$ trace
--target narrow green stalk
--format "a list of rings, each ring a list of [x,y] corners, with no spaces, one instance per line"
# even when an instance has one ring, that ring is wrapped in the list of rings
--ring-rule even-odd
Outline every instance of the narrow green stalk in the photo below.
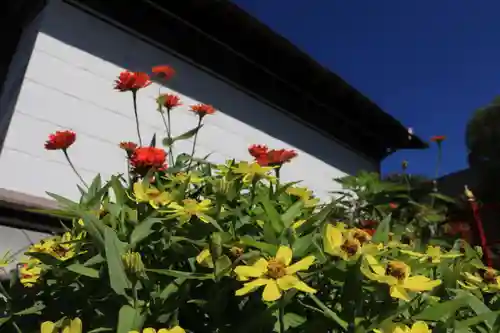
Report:
[[[194,136],[192,150],[191,154],[191,158],[187,169],[189,170],[192,164],[194,156],[196,144],[197,142],[198,132],[200,131],[196,131],[195,135]],[[202,116],[199,116],[198,124],[197,127],[199,128],[201,124],[202,120]]]
[[[78,177],[85,187],[88,188],[88,186],[87,184],[79,173],[76,169],[71,160],[69,157],[69,156],[66,149],[63,149],[63,152],[67,161],[74,172]]]
[[[172,126],[171,117],[171,109],[169,108],[167,108],[167,121],[169,130],[168,137],[171,138],[172,138],[172,134],[171,130]],[[170,146],[169,144],[169,156],[171,156],[171,165],[174,165],[175,159],[174,161],[173,148],[173,142]]]
[[[136,91],[132,91],[133,100],[134,112],[136,123],[136,128],[138,136],[140,146],[142,146],[142,140],[140,132],[139,119],[138,120],[137,102],[137,93]]]
[[[439,176],[439,172],[442,159],[442,152],[441,143],[438,143],[438,153],[436,165],[435,178],[433,182],[433,192],[436,193],[438,192],[437,181]],[[434,195],[431,199],[431,207],[434,207],[435,202],[435,198]]]
[[[285,304],[285,299],[284,295],[283,295],[280,301],[279,308],[279,328],[280,326],[279,332],[281,333],[285,333],[285,325],[284,320],[285,310],[284,312]]]
[[[174,162],[172,154],[172,143],[170,143],[170,141],[172,138],[170,130],[170,116],[169,111],[167,111],[168,117],[168,123],[163,112],[160,112],[164,125],[166,129],[167,134],[167,138],[169,142],[169,146],[168,150],[169,150],[168,154],[169,162],[169,166],[172,166]]]

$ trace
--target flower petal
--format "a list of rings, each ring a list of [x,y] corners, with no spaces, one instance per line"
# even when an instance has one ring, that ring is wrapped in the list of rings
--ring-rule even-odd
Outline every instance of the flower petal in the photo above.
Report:
[[[426,323],[422,321],[418,321],[413,324],[411,329],[411,333],[431,333],[431,331]]]
[[[287,266],[291,263],[293,253],[292,252],[291,248],[290,248],[286,246],[280,246],[276,254],[276,260],[281,262]]]
[[[381,264],[378,261],[374,256],[370,255],[366,255],[365,258],[365,259],[374,273],[378,275],[385,275],[385,267]]]
[[[268,283],[269,279],[257,279],[250,282],[244,284],[244,286],[236,291],[235,294],[237,296],[242,296],[247,294],[253,291],[261,286],[269,284]]]
[[[146,333],[156,333],[156,330],[153,328],[146,328],[141,332]]]
[[[240,278],[246,278],[251,277],[258,278],[264,275],[265,271],[258,267],[252,266],[246,266],[240,265],[242,266],[237,266],[234,270],[234,271],[238,276]]]
[[[325,231],[324,244],[324,251],[330,254],[335,255],[339,252],[337,250],[342,244],[343,238],[341,229],[337,228],[330,224],[329,223],[326,227]]]
[[[432,280],[424,276],[418,275],[417,276],[413,276],[406,279],[403,284],[404,288],[414,291],[426,291],[431,290],[435,287],[441,284],[441,280]]]
[[[53,322],[47,321],[45,322],[43,322],[41,326],[41,333],[53,333],[55,330],[55,324]]]
[[[304,271],[308,269],[313,264],[315,260],[315,256],[307,256],[301,260],[291,265],[286,268],[286,274],[288,275],[293,274],[299,271]]]
[[[283,290],[288,290],[294,288],[295,288],[296,284],[300,282],[300,281],[296,276],[290,275],[286,275],[282,277],[278,279],[277,278],[277,283],[280,289]]]
[[[420,257],[425,257],[428,255],[426,254],[421,253],[408,250],[400,250],[400,252],[406,254],[410,256],[422,258]]]
[[[70,333],[81,333],[82,331],[82,321],[78,318],[74,318],[76,319],[71,320],[70,327]]]
[[[274,301],[280,298],[281,296],[281,292],[276,281],[277,280],[273,280],[269,279],[267,282],[266,287],[265,287],[263,292],[262,297],[264,301]]]
[[[391,297],[401,299],[407,301],[410,299],[405,289],[400,285],[394,285],[390,287],[390,293]]]

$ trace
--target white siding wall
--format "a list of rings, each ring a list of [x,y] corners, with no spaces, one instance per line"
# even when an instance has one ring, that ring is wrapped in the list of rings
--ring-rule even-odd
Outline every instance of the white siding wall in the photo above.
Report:
[[[195,126],[197,118],[187,110],[187,106],[200,102],[212,104],[220,110],[216,115],[206,118],[206,125],[200,134],[197,155],[202,156],[212,152],[211,160],[222,161],[228,158],[249,159],[247,148],[252,143],[266,144],[274,148],[296,148],[300,156],[282,170],[285,180],[301,180],[323,197],[336,186],[331,179],[362,169],[376,170],[375,164],[344,148],[337,143],[265,104],[236,89],[232,86],[164,51],[58,0],[51,0],[39,23],[39,30],[17,101],[12,107],[14,111],[0,158],[0,187],[41,196],[47,191],[74,198],[78,196],[75,177],[59,151],[45,151],[43,145],[49,133],[59,129],[71,129],[77,132],[77,140],[69,152],[74,162],[84,177],[89,180],[98,172],[107,177],[116,172],[126,172],[124,153],[116,145],[121,141],[136,140],[131,94],[113,91],[113,81],[122,69],[149,71],[152,65],[167,64],[174,66],[178,74],[169,87],[180,95],[185,106],[173,112],[174,134],[179,134]],[[139,114],[144,141],[148,142],[156,132],[160,143],[163,136],[162,122],[156,111],[155,98],[160,87],[155,84],[139,92]],[[190,141],[175,147],[175,151],[189,151]],[[162,92],[168,92],[168,88],[162,87]]]

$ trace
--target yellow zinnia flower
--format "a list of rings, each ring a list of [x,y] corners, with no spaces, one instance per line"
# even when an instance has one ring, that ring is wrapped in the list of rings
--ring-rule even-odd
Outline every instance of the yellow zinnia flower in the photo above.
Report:
[[[211,204],[211,200],[207,199],[203,200],[199,202],[193,199],[184,199],[181,205],[175,202],[170,203],[168,207],[164,212],[170,214],[170,217],[175,218],[179,218],[181,224],[189,221],[193,216],[197,216],[201,221],[208,223],[210,222],[208,218],[205,214],[212,208]]]
[[[313,193],[314,192],[306,188],[296,187],[288,187],[285,192],[293,196],[299,197],[304,203],[304,207],[307,208],[314,207],[319,203],[320,199],[318,198],[314,198]]]
[[[82,323],[80,319],[76,318],[77,319],[69,320],[64,320],[61,326],[59,327],[53,322],[47,321],[43,323],[42,324],[40,330],[41,333],[81,333],[82,331]]]
[[[428,246],[426,252],[422,253],[406,250],[400,250],[401,252],[414,257],[420,258],[420,262],[430,262],[434,264],[440,263],[442,259],[455,258],[460,256],[463,254],[450,252],[444,254],[439,246]]]
[[[18,271],[20,282],[22,285],[29,288],[34,286],[37,283],[41,276],[42,272],[40,265],[40,261],[37,259],[28,259],[28,260],[20,264],[19,273]]]
[[[388,325],[385,328],[377,329],[372,330],[376,333],[432,333],[431,329],[428,327],[427,323],[426,323],[422,321],[417,321],[410,327],[406,325],[402,324],[398,324],[392,323]]]
[[[245,295],[264,285],[265,287],[262,295],[263,301],[274,301],[278,299],[282,296],[282,292],[291,289],[296,289],[308,293],[314,293],[317,291],[310,287],[296,276],[296,272],[307,270],[314,262],[315,256],[308,256],[294,264],[290,265],[292,260],[292,250],[286,246],[280,246],[275,257],[268,260],[261,258],[251,266],[237,266],[234,271],[240,281],[248,281],[251,277],[253,280],[244,284],[242,288],[236,291],[237,296]]]
[[[386,284],[390,286],[390,295],[394,298],[398,298],[407,301],[411,300],[407,293],[407,290],[417,292],[428,291],[441,284],[441,280],[432,280],[427,277],[422,275],[410,276],[411,271],[410,267],[403,262],[397,261],[391,261],[386,264],[379,263],[376,258],[370,255],[365,256],[365,260],[368,266],[362,265],[361,270],[366,277],[377,282]]]
[[[142,333],[185,333],[185,330],[183,329],[179,326],[176,326],[170,329],[162,329],[156,330],[152,328],[146,328],[142,330]],[[138,331],[129,331],[129,333],[141,333]]]
[[[270,180],[275,178],[267,173],[274,169],[273,167],[262,166],[255,162],[250,163],[243,161],[238,163],[234,166],[232,168],[233,173],[239,175],[243,175],[243,182],[248,183],[252,182],[256,178],[265,178]]]
[[[324,251],[330,255],[339,257],[345,260],[356,260],[362,254],[374,254],[380,251],[384,247],[380,244],[373,244],[369,243],[371,236],[363,230],[355,228],[353,229],[346,229],[344,224],[342,224],[335,226],[327,224],[324,235]]]
[[[164,206],[172,202],[172,198],[169,192],[162,191],[152,186],[148,186],[141,182],[136,182],[133,186],[134,195],[136,203],[148,203],[154,208],[158,210],[159,206]]]
[[[477,272],[471,273],[467,272],[463,273],[465,280],[463,281],[457,281],[459,285],[467,289],[481,289],[482,291],[491,293],[500,291],[500,277],[499,273],[495,269],[487,267],[480,267]]]
[[[48,252],[49,253],[56,258],[62,261],[68,260],[76,255],[75,247],[75,243],[70,243],[73,241],[79,239],[79,237],[73,237],[70,232],[64,233],[59,241],[55,241],[51,247]]]

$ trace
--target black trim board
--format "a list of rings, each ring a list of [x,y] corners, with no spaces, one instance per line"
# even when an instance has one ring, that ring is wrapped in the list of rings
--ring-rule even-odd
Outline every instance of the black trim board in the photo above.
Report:
[[[407,129],[336,75],[324,68],[308,56],[232,3],[226,1],[204,0],[163,1],[149,0],[65,0],[66,2],[79,5],[99,13],[213,71],[253,93],[289,112],[305,122],[336,138],[351,148],[378,162],[398,149],[420,149],[428,146],[419,138],[408,134]]]

